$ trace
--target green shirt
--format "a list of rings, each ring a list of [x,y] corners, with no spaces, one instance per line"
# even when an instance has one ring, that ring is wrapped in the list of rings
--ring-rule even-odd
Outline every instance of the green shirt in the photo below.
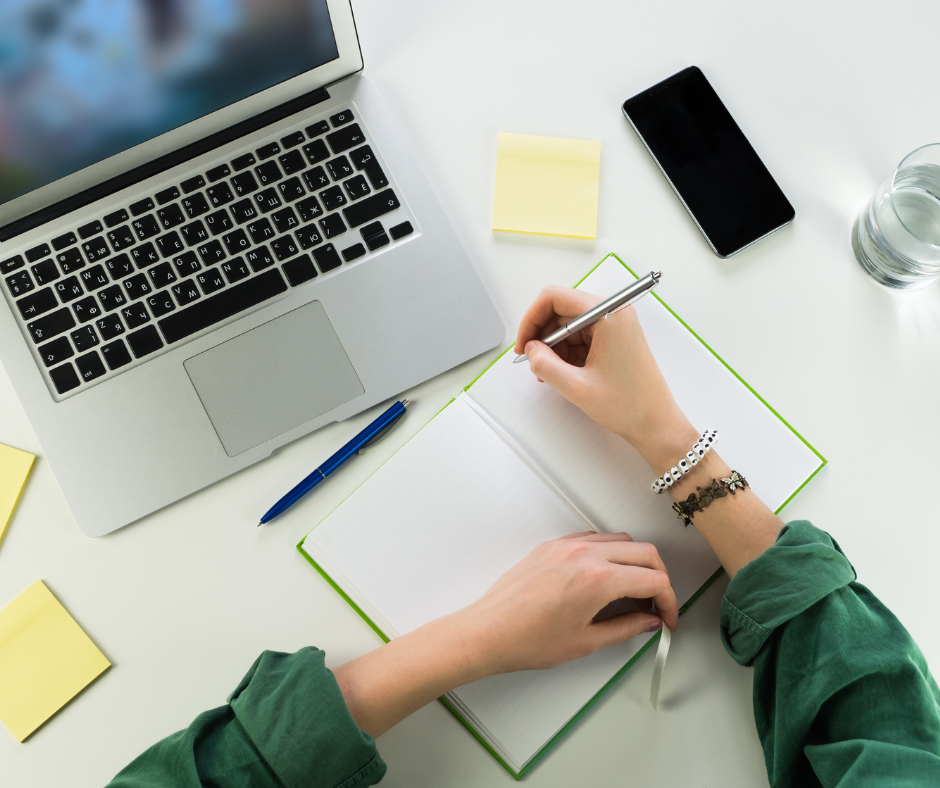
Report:
[[[940,693],[919,650],[896,618],[864,587],[856,583],[854,570],[832,539],[806,522],[792,522],[782,530],[775,545],[738,573],[729,585],[721,608],[721,632],[726,649],[739,664],[754,665],[754,710],[772,787],[884,787],[940,786]],[[371,737],[357,728],[320,650],[306,648],[292,655],[264,652],[223,707],[203,713],[185,730],[166,738],[140,756],[114,779],[108,788],[214,787],[219,788],[354,788],[378,783],[387,771]]]

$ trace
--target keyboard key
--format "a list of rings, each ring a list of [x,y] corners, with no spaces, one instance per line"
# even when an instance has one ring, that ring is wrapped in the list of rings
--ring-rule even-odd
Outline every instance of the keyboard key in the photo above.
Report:
[[[38,348],[39,355],[46,367],[50,367],[58,364],[72,357],[74,353],[70,343],[66,337],[60,337]]]
[[[354,203],[343,210],[348,225],[354,228],[371,221],[401,206],[392,189],[388,189]]]
[[[227,288],[220,292],[191,307],[168,316],[159,321],[159,326],[167,343],[173,343],[253,307],[287,290],[287,285],[278,270],[273,269],[258,276]]]
[[[329,131],[330,127],[327,121],[323,120],[315,123],[305,129],[305,131],[309,138],[313,138]]]
[[[238,157],[232,161],[232,166],[237,172],[255,164],[256,160],[252,153],[248,153]]]
[[[96,220],[78,228],[77,232],[79,237],[84,240],[103,232],[103,226],[101,222]]]
[[[317,271],[309,255],[305,254],[283,264],[282,268],[290,284],[295,287],[314,278],[318,275]]]
[[[217,235],[230,229],[234,226],[231,218],[226,210],[222,209],[206,217],[205,224],[213,235]]]
[[[8,274],[24,266],[25,262],[22,256],[17,255],[2,262],[0,262],[0,274]]]
[[[353,174],[353,169],[346,156],[340,156],[326,163],[326,167],[334,181],[339,181]]]
[[[326,272],[341,266],[342,262],[333,244],[327,244],[327,245],[314,250],[313,254],[321,271]]]
[[[330,181],[323,167],[318,166],[313,169],[305,172],[303,176],[310,191],[316,191],[330,185]]]
[[[68,303],[81,296],[84,292],[76,276],[71,276],[55,284],[53,288],[62,303]]]
[[[223,164],[209,170],[206,174],[207,177],[210,182],[215,182],[230,175],[231,171],[227,164]]]
[[[52,259],[48,259],[35,265],[31,269],[36,283],[40,286],[47,284],[59,278],[61,273]]]
[[[133,231],[139,241],[144,241],[160,233],[160,226],[153,215],[148,215],[135,220],[131,225]]]
[[[296,244],[291,236],[284,236],[270,243],[271,249],[275,257],[279,262],[287,259],[297,254],[299,251]]]
[[[82,380],[87,383],[107,373],[99,355],[96,351],[92,351],[77,358],[75,362]]]
[[[380,233],[368,237],[364,237],[364,240],[369,249],[373,251],[384,246],[389,244],[390,241],[388,236],[383,229]]]
[[[115,252],[120,251],[135,244],[136,240],[129,227],[125,225],[117,229],[107,233],[107,237],[111,245]]]
[[[229,283],[234,283],[249,276],[251,272],[242,257],[237,257],[222,264],[221,269]]]
[[[183,199],[181,203],[183,209],[189,219],[193,219],[204,214],[210,210],[210,206],[203,193],[197,193]]]
[[[119,339],[101,348],[101,353],[109,369],[113,371],[131,362],[131,357],[123,341]]]
[[[389,229],[389,233],[394,241],[411,234],[413,231],[413,227],[409,221],[405,221]]]
[[[339,153],[350,149],[365,142],[365,137],[358,124],[353,124],[340,130],[327,135],[326,139],[334,153]]]
[[[315,197],[310,197],[296,204],[296,207],[300,215],[301,220],[305,223],[312,221],[317,217],[323,214],[323,211]]]
[[[104,309],[107,312],[111,311],[126,304],[127,300],[123,288],[119,285],[114,285],[98,292],[98,298]]]
[[[33,341],[37,344],[53,338],[77,326],[74,317],[68,308],[63,308],[39,318],[27,324],[27,329]]]
[[[21,271],[5,279],[9,291],[15,297],[22,296],[36,288],[30,276],[28,271]]]
[[[289,232],[299,226],[299,221],[291,208],[286,208],[273,214],[271,217],[278,232],[282,234]]]
[[[77,247],[58,254],[56,258],[60,268],[65,274],[69,274],[84,267],[85,263],[84,259]]]
[[[250,248],[251,244],[244,230],[238,229],[229,233],[222,237],[222,241],[229,255],[234,256],[242,253]]]
[[[308,165],[299,151],[294,150],[279,157],[279,161],[284,172],[288,176],[301,171],[307,167]]]
[[[244,199],[231,206],[231,212],[238,224],[242,224],[257,217],[258,213],[251,199]]]
[[[267,219],[261,219],[252,223],[247,226],[250,235],[255,244],[265,243],[276,235],[270,223]]]
[[[342,185],[352,200],[358,199],[371,193],[371,190],[363,175],[358,175],[345,181]]]
[[[216,208],[225,205],[235,199],[235,197],[227,183],[221,183],[206,190],[206,194],[211,205]]]
[[[293,177],[288,180],[278,184],[278,190],[285,202],[291,202],[304,196],[306,193],[298,177]]]
[[[145,274],[141,273],[123,281],[123,286],[128,299],[133,300],[144,297],[152,292],[152,288]]]
[[[86,258],[91,264],[98,260],[110,256],[111,251],[107,244],[102,236],[99,236],[82,244],[82,248]]]
[[[173,263],[176,269],[177,276],[182,279],[198,271],[201,267],[195,252],[190,251],[173,259]]]
[[[254,272],[258,272],[274,265],[274,260],[266,246],[261,246],[247,253],[246,260]]]
[[[189,194],[199,189],[203,188],[206,184],[206,181],[200,174],[182,182],[181,187],[184,193]]]
[[[389,182],[377,161],[373,161],[365,166],[364,171],[374,189],[381,189],[387,187]]]
[[[132,216],[136,217],[155,209],[155,204],[152,199],[147,198],[140,201],[136,202],[129,206],[130,211]]]
[[[123,208],[104,217],[104,223],[109,229],[129,221],[129,216],[128,211]]]
[[[193,280],[187,280],[187,281],[179,283],[170,288],[180,306],[184,306],[200,298],[200,295]]]
[[[160,205],[164,205],[177,199],[181,196],[180,190],[177,187],[173,186],[158,192],[155,196],[156,202]]]
[[[331,239],[345,232],[346,228],[341,217],[337,214],[330,214],[318,221],[324,235],[327,239]]]
[[[221,244],[217,239],[197,248],[201,259],[204,266],[208,267],[216,264],[225,259],[226,254]]]
[[[56,308],[58,304],[55,294],[51,288],[46,288],[24,297],[16,302],[19,311],[24,320],[28,320],[38,316]]]
[[[308,249],[319,244],[323,241],[323,237],[318,228],[314,225],[310,225],[297,230],[296,235],[298,241],[302,249]]]
[[[350,158],[357,170],[361,170],[369,164],[376,160],[370,146],[365,145],[349,153]]]
[[[366,254],[366,250],[362,243],[358,243],[345,249],[342,252],[343,259],[347,262],[349,262]]]
[[[129,255],[138,270],[142,270],[158,262],[160,258],[154,246],[150,243],[146,243],[130,251]]]
[[[84,326],[71,332],[70,336],[77,351],[81,353],[98,345],[100,341],[97,334],[92,326]]]
[[[175,304],[167,291],[162,291],[147,298],[146,302],[154,316],[158,318],[176,309]]]
[[[329,158],[330,153],[323,139],[317,139],[303,147],[303,151],[311,165],[317,164]]]
[[[205,295],[209,295],[225,286],[225,282],[221,275],[217,269],[211,269],[197,275],[196,279]]]
[[[188,246],[194,246],[203,243],[209,239],[209,234],[205,227],[201,221],[197,221],[190,224],[183,226],[180,230],[181,235]]]
[[[172,257],[182,252],[184,248],[182,241],[177,233],[174,231],[165,235],[158,237],[155,242],[158,249],[164,258]]]
[[[255,194],[253,198],[258,209],[264,214],[281,206],[282,203],[274,188],[268,188]]]
[[[281,149],[277,142],[272,142],[256,150],[256,154],[260,160],[264,160],[280,153]]]
[[[231,183],[237,196],[245,196],[255,191],[259,188],[252,172],[248,171],[235,176],[231,179]]]
[[[183,223],[186,219],[179,205],[172,204],[156,212],[157,218],[163,229],[171,229]]]
[[[102,265],[96,265],[86,270],[81,272],[80,277],[82,283],[87,291],[91,292],[107,285],[109,280]]]
[[[327,211],[332,211],[344,205],[348,202],[340,186],[337,185],[318,193]]]
[[[117,257],[113,257],[104,264],[115,283],[118,279],[122,279],[126,276],[130,276],[134,271],[134,267],[129,257],[125,254],[119,254]]]
[[[59,251],[76,244],[78,240],[76,234],[73,232],[69,232],[52,240],[52,245],[54,250]],[[0,271],[2,271],[2,264],[0,264]]]
[[[155,326],[148,326],[128,335],[126,339],[137,359],[156,351],[163,347],[163,343]]]
[[[59,394],[64,394],[76,388],[80,385],[80,381],[74,369],[70,363],[68,363],[50,371],[50,377],[56,389]]]
[[[31,263],[39,260],[52,254],[48,244],[42,244],[25,252],[26,260]]]
[[[301,144],[306,140],[303,132],[298,131],[281,138],[281,144],[284,149],[289,149]]]
[[[138,302],[122,309],[121,314],[124,322],[129,330],[136,328],[150,321],[150,316],[142,302]]]
[[[282,174],[278,167],[276,162],[270,161],[255,168],[255,172],[262,187],[272,185],[283,178]]]
[[[84,323],[90,320],[97,318],[101,315],[101,308],[96,299],[91,295],[72,304],[72,309],[76,317],[80,323]]]
[[[348,109],[340,113],[334,115],[330,117],[330,121],[334,128],[355,120],[353,113]]]
[[[162,263],[148,271],[154,289],[159,289],[175,282],[177,278],[170,263]]]

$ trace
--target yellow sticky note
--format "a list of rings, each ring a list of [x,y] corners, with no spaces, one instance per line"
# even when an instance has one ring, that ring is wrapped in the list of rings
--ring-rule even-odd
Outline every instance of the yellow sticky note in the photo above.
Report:
[[[34,460],[34,455],[0,444],[0,540],[4,533]]]
[[[37,581],[0,611],[0,719],[20,742],[32,733],[108,667],[110,663],[41,581]]]
[[[498,231],[589,239],[596,238],[599,170],[600,166],[600,142],[591,141],[502,133],[498,136],[497,167],[492,230]]]

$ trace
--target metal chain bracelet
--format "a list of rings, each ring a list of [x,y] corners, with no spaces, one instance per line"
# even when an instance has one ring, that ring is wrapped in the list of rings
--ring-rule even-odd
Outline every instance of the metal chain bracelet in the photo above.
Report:
[[[714,479],[709,487],[697,487],[697,492],[692,493],[684,500],[675,502],[672,507],[686,527],[691,524],[694,513],[702,511],[704,507],[708,506],[716,499],[736,494],[737,490],[750,487],[747,480],[733,469],[729,477]]]

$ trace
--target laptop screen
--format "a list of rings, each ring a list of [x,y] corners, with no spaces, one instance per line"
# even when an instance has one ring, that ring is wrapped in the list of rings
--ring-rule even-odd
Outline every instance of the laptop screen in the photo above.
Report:
[[[339,57],[326,0],[0,0],[0,205],[8,201],[161,134]]]

